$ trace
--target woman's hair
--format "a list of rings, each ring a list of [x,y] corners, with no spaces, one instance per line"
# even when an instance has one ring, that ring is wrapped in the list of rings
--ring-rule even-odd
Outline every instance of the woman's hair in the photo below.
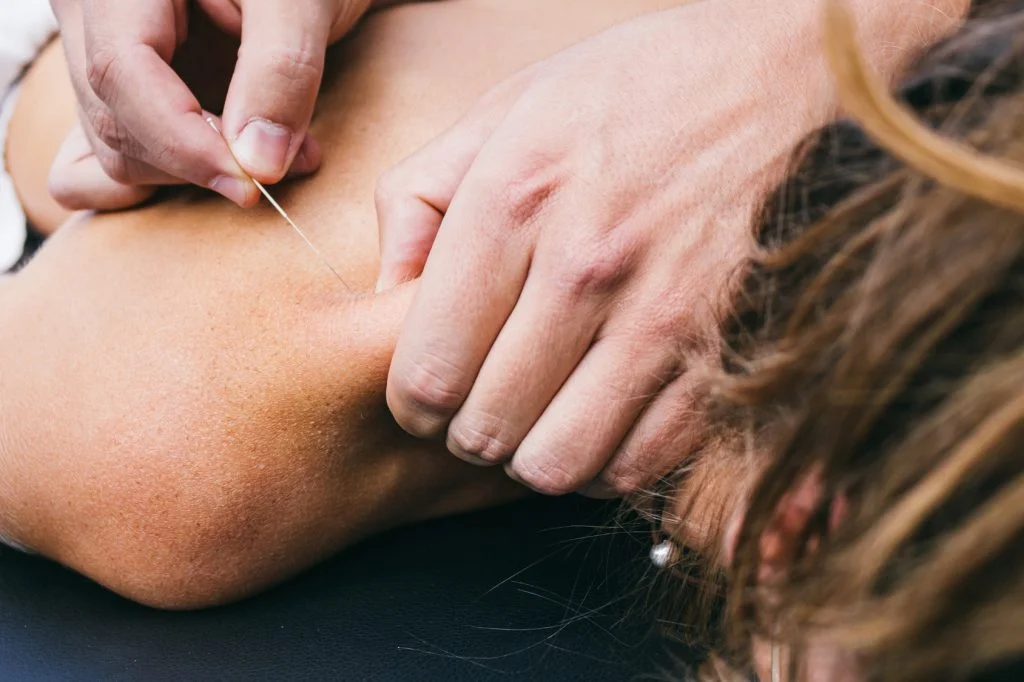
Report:
[[[970,22],[919,60],[899,94],[919,124],[874,89],[842,31],[831,33],[833,58],[847,61],[837,70],[848,107],[864,124],[843,121],[819,133],[803,147],[789,179],[768,203],[734,321],[726,325],[725,375],[715,383],[716,420],[722,432],[740,433],[766,461],[740,526],[728,577],[726,617],[735,651],[746,651],[755,636],[783,645],[797,662],[814,642],[852,653],[865,681],[1024,680],[1024,185],[1013,185],[1024,176],[1024,0],[978,1]],[[799,489],[811,490],[797,530],[779,528]],[[765,539],[789,531],[783,570],[765,571],[779,545],[770,549]],[[785,679],[802,679],[796,663]]]

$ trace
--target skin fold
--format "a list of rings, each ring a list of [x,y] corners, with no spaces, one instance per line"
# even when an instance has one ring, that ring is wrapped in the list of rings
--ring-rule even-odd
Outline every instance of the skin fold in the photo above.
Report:
[[[442,444],[420,442],[403,435],[387,413],[384,396],[388,362],[415,284],[373,296],[379,256],[373,193],[379,175],[450,125],[489,87],[518,70],[612,24],[673,3],[576,0],[551,5],[543,1],[465,1],[403,6],[373,16],[330,56],[327,76],[312,130],[324,149],[323,167],[315,176],[271,191],[338,269],[351,289],[341,285],[265,202],[247,212],[200,190],[169,193],[141,209],[114,214],[70,216],[27,269],[0,282],[0,517],[0,532],[138,601],[166,608],[195,608],[234,600],[278,582],[361,538],[394,526],[502,502],[526,493],[497,470],[476,468],[446,455]],[[45,195],[45,171],[75,116],[60,51],[52,47],[30,72],[12,124],[6,159],[30,218],[47,231],[65,217]]]

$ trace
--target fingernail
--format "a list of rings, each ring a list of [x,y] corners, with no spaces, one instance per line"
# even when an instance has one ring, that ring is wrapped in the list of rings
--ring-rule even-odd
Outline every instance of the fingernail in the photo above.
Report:
[[[287,158],[293,135],[287,128],[263,119],[252,119],[243,129],[232,145],[232,151],[247,172],[258,177],[278,179],[284,175]]]
[[[216,177],[210,184],[210,189],[225,197],[240,206],[246,206],[249,202],[249,188],[251,183],[235,177],[226,175],[222,175]]]

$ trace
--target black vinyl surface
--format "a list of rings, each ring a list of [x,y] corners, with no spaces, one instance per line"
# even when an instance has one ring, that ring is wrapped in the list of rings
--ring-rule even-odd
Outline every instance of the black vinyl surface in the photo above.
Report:
[[[169,614],[131,604],[55,564],[5,550],[0,553],[0,681],[176,680],[332,680],[401,681],[577,680],[591,682],[665,678],[667,645],[658,639],[639,582],[648,571],[644,536],[611,531],[616,506],[573,498],[533,499],[494,510],[434,522],[394,532],[364,543],[291,582],[241,604],[202,612]]]

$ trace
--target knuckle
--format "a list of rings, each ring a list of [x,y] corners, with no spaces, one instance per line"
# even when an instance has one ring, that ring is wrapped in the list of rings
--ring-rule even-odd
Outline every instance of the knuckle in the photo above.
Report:
[[[510,176],[504,176],[494,184],[502,187],[502,194],[499,199],[508,213],[509,223],[513,226],[532,224],[545,211],[564,185],[565,177],[561,165],[546,157],[537,157],[530,160],[517,172],[513,172]]]
[[[646,315],[643,326],[643,335],[652,340],[665,339],[673,340],[673,346],[677,354],[681,354],[691,347],[694,337],[693,325],[687,324],[688,320],[686,314],[671,306],[664,306],[656,304],[647,306]]]
[[[600,296],[615,290],[627,277],[631,269],[631,253],[626,249],[607,242],[598,248],[582,250],[568,257],[568,261],[563,267],[557,282],[558,289],[571,301],[587,297]]]
[[[413,366],[398,383],[397,391],[402,401],[415,412],[439,415],[446,415],[455,411],[462,403],[464,396],[459,379],[461,372],[451,363],[435,355],[427,355]]]
[[[486,418],[477,416],[469,419],[457,418],[451,425],[448,432],[449,446],[488,462],[497,463],[511,459],[516,449],[516,444],[508,437],[503,434],[507,432],[500,419]]]
[[[534,461],[517,457],[513,462],[512,468],[516,477],[531,489],[544,495],[557,496],[568,494],[579,488],[584,481],[572,471],[561,461]]]
[[[706,290],[698,291],[677,281],[653,289],[646,303],[648,328],[653,333],[682,342],[684,347],[691,350],[710,340],[720,323],[719,316],[712,314],[711,306],[707,304],[714,294],[709,292],[714,288],[714,283],[709,283]]]

